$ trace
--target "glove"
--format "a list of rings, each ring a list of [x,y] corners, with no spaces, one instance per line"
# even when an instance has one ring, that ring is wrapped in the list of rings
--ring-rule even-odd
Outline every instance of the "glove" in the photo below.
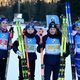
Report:
[[[9,30],[10,33],[12,31],[13,33],[13,28],[12,26]]]
[[[19,55],[18,57],[19,61],[21,58]]]
[[[65,58],[69,55],[65,52],[63,54],[64,59]]]
[[[22,54],[22,52],[18,51],[15,53],[19,56],[23,55]]]

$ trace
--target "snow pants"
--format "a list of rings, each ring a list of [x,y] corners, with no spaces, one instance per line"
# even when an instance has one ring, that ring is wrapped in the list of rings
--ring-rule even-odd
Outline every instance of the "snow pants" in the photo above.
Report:
[[[57,80],[58,78],[59,71],[60,65],[45,65],[44,76],[44,80],[52,80],[50,79],[51,75],[52,71],[53,72],[52,79],[53,80]]]

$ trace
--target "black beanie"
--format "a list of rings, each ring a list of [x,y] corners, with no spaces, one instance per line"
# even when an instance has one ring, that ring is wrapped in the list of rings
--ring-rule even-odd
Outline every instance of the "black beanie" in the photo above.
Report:
[[[53,28],[57,28],[56,24],[53,22],[49,24],[49,29],[53,27]]]

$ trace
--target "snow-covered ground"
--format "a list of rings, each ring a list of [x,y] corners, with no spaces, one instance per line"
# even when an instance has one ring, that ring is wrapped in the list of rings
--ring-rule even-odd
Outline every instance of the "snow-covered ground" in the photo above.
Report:
[[[7,76],[6,80],[18,80],[19,72],[19,66],[18,61],[19,61],[17,57],[18,57],[17,54],[15,54],[11,49],[11,51],[8,64]],[[71,67],[70,60],[70,56],[68,56],[66,60],[66,64],[65,73],[65,80],[72,80],[71,69],[70,65]],[[41,75],[40,68],[41,68],[40,63],[40,55],[41,54],[37,53],[36,67],[35,76],[35,80],[41,80],[41,76],[40,73]],[[17,34],[16,36],[17,32],[16,34],[16,28],[14,25],[14,36],[12,42],[14,42],[17,38]],[[23,25],[22,24],[22,26],[23,26]]]
[[[8,71],[7,76],[7,80],[18,80],[19,72],[18,66],[19,68],[18,63],[18,59],[16,54],[11,50],[11,52],[9,60]],[[65,75],[65,80],[72,80],[72,78],[70,66],[70,58],[69,60],[70,57],[71,56],[67,57],[66,62]],[[36,79],[41,80],[41,77],[40,72],[41,74],[40,70],[41,66],[40,68],[40,55],[41,54],[37,53],[36,67],[35,76],[35,80],[38,80]]]

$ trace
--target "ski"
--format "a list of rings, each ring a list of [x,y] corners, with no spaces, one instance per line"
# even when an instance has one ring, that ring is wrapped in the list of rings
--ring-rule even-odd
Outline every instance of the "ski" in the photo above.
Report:
[[[66,17],[63,17],[62,28],[62,37],[61,44],[61,48],[60,61],[60,67],[59,76],[58,80],[64,80],[65,74],[64,76],[65,72],[65,59],[63,55],[65,52],[66,54],[66,46],[67,34],[67,21]]]
[[[19,80],[29,80],[28,75],[28,69],[26,61],[25,49],[23,35],[22,34],[22,30],[20,24],[20,22],[18,21],[16,21],[16,25],[18,38],[19,46],[19,50],[24,54],[20,56],[22,57],[19,59],[19,71],[20,77],[19,75]]]
[[[29,61],[28,50],[28,46],[25,44],[27,43],[26,40],[26,36],[24,34],[24,39],[25,47],[26,51],[25,49],[26,53],[25,55],[26,59],[27,69],[28,70],[27,75],[28,75],[28,79],[31,80],[30,77],[30,68]]]
[[[43,48],[40,49],[41,57],[41,80],[44,80],[44,69],[43,56],[44,56],[43,53]],[[41,27],[38,32],[38,33],[40,37],[40,44],[42,44],[42,39],[43,29]]]
[[[70,7],[70,3],[68,2],[67,1],[65,5],[66,7],[66,16],[68,20],[68,38],[70,45],[69,49],[70,49],[71,60],[71,64],[72,74],[72,80],[76,80],[75,67],[74,54],[74,48],[72,47],[74,47],[73,43],[74,45],[73,41],[72,30],[72,23],[71,18]]]

